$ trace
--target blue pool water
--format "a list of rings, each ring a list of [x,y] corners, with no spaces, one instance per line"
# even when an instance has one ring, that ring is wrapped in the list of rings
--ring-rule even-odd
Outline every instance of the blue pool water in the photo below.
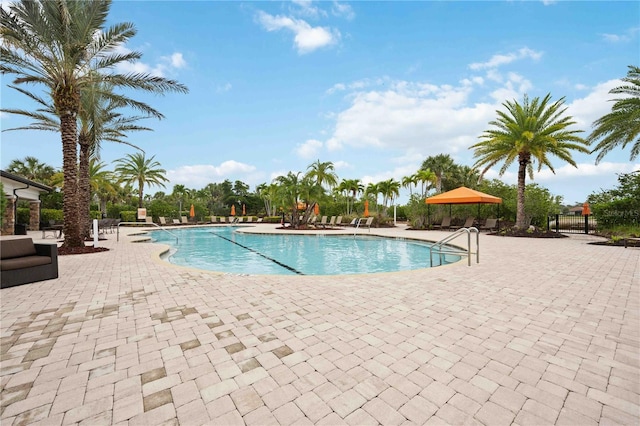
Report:
[[[406,240],[367,236],[339,235],[295,235],[265,234],[259,235],[236,232],[237,227],[203,227],[186,229],[172,229],[171,232],[178,237],[178,244],[174,236],[162,231],[150,231],[153,241],[164,243],[172,247],[167,260],[174,264],[207,270],[241,274],[326,275],[389,272],[424,268],[459,261],[460,257],[455,255],[433,256],[434,265],[430,265],[429,246],[425,243]]]

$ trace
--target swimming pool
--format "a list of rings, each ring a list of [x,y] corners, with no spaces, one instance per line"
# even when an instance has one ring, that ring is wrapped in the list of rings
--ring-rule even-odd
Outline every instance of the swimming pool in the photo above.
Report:
[[[309,235],[253,234],[237,232],[238,227],[201,227],[185,229],[172,229],[171,232],[178,237],[178,244],[172,235],[161,231],[150,231],[152,240],[170,245],[171,249],[165,259],[174,264],[207,270],[241,274],[320,275],[353,274],[402,271],[423,268],[456,262],[461,257],[454,255],[433,256],[434,265],[430,265],[429,247],[427,243],[409,240],[357,235]]]

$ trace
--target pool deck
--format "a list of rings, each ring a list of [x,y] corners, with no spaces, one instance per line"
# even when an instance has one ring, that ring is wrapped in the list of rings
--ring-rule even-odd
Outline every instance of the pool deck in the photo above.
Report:
[[[110,248],[107,252],[59,257],[60,278],[1,290],[0,422],[4,425],[46,424],[193,425],[346,424],[350,425],[449,424],[587,425],[608,424],[638,425],[640,416],[640,249],[588,245],[598,237],[579,235],[550,240],[480,235],[480,264],[463,261],[442,267],[395,273],[335,276],[270,276],[215,273],[174,266],[158,259],[167,246],[133,242],[140,239],[122,228],[119,242],[113,233],[98,245]],[[371,234],[437,240],[450,233],[438,231],[412,231],[400,226],[392,229],[371,230]],[[257,224],[255,231],[274,232],[273,225]],[[42,232],[29,232],[37,243],[41,241]]]

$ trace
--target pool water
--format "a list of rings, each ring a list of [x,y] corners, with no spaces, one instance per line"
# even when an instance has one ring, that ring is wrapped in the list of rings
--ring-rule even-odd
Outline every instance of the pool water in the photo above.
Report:
[[[174,264],[207,270],[241,274],[319,275],[356,274],[412,270],[456,262],[461,258],[452,254],[433,256],[434,265],[430,265],[430,250],[428,244],[409,240],[357,235],[308,235],[252,234],[237,232],[238,227],[205,227],[185,229],[172,229],[171,233],[177,236],[178,242],[174,236],[162,231],[150,231],[153,241],[171,245],[171,250],[165,259]]]

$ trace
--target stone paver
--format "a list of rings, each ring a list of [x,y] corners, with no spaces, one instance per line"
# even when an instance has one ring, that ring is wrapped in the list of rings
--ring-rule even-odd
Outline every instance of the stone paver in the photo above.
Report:
[[[0,424],[55,424],[196,424],[354,424],[634,424],[640,417],[640,250],[589,245],[596,237],[581,235],[551,240],[480,236],[481,262],[468,267],[466,260],[442,267],[397,273],[322,277],[219,274],[171,265],[158,258],[167,246],[133,242],[145,238],[122,231],[119,242],[112,233],[99,243],[110,250],[99,254],[58,257],[61,278],[0,290]],[[371,229],[371,234],[436,241],[449,233],[409,231],[400,226],[390,229]],[[252,227],[250,232],[277,232],[271,224]],[[38,242],[40,231],[29,233]],[[353,230],[326,232],[350,234]]]

